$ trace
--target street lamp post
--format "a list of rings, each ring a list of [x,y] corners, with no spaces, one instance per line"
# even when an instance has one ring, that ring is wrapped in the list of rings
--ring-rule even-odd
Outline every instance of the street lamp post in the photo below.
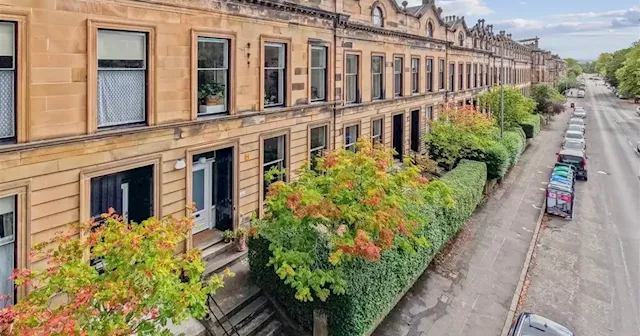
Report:
[[[500,135],[501,139],[503,138],[504,128],[504,40],[502,40],[501,45],[501,63],[500,90]]]

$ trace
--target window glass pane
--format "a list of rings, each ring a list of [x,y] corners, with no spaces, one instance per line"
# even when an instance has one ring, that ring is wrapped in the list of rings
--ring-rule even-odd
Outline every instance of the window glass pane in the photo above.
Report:
[[[324,100],[326,91],[325,84],[326,83],[325,74],[326,73],[325,69],[312,69],[311,78],[311,100]]]
[[[382,57],[376,56],[375,55],[372,59],[372,72],[375,73],[381,73],[382,71]]]
[[[205,169],[201,169],[193,172],[193,189],[192,187],[193,193],[193,200],[196,211],[204,210],[205,186]]]
[[[13,137],[15,133],[15,110],[14,91],[15,71],[11,70],[0,71],[0,139],[2,138]]]
[[[198,40],[198,68],[228,68],[228,41],[221,39],[199,37]]]
[[[346,101],[349,102],[355,102],[357,99],[356,91],[357,89],[356,76],[352,75],[347,75],[346,78]]]
[[[378,119],[380,120],[375,120],[373,123],[373,135],[376,136],[381,136],[382,132],[382,119]]]
[[[10,196],[8,197],[0,198],[0,246],[14,241],[15,227],[15,196]],[[1,282],[5,279],[0,279]]]
[[[349,74],[357,74],[358,70],[358,56],[356,55],[347,55],[346,62],[346,72]]]
[[[264,140],[264,152],[263,159],[265,164],[278,160],[284,159],[284,135],[279,137],[270,138]]]
[[[146,70],[99,70],[97,87],[98,93],[97,99],[98,119],[98,127],[103,127],[134,123],[145,121],[146,113]]]
[[[319,127],[311,129],[311,148],[314,149],[320,147],[326,147],[326,133],[327,127],[325,126],[321,126],[323,127]]]
[[[345,145],[347,146],[355,144],[357,140],[358,134],[358,127],[359,126],[355,125],[354,126],[350,126],[345,128]]]
[[[402,71],[402,59],[400,58],[395,58],[394,65],[394,71],[397,73],[401,73]]]
[[[98,42],[97,46],[98,64],[99,68],[144,68],[146,57],[146,34],[120,31],[106,30],[98,30]]]
[[[284,103],[284,85],[283,70],[277,69],[265,69],[265,95],[264,97],[265,101],[264,103],[266,106],[271,105],[280,105]]]
[[[372,79],[372,85],[373,89],[372,96],[375,100],[382,97],[382,91],[381,76],[379,73],[378,75],[374,75]]]
[[[285,60],[284,49],[284,44],[271,43],[267,43],[265,46],[265,68],[284,68]]]
[[[0,69],[12,69],[14,66],[15,44],[14,25],[13,23],[5,22],[0,22]]]
[[[313,47],[311,53],[312,51],[311,63],[311,67],[316,68],[325,68],[326,66],[326,48],[322,47]]]

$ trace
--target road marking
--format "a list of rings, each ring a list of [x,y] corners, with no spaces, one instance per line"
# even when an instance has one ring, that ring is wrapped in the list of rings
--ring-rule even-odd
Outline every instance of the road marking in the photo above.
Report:
[[[607,175],[611,175],[610,174],[604,171],[598,171],[597,174]]]
[[[532,204],[533,207],[538,210],[541,210],[542,208],[536,205],[537,204]]]

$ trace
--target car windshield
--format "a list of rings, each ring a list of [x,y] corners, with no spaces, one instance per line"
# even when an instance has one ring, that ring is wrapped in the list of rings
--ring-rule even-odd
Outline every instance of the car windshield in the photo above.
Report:
[[[584,149],[584,145],[583,142],[571,141],[567,141],[564,146],[565,149],[579,150],[583,150]]]
[[[580,132],[582,131],[582,127],[579,125],[571,125],[567,128],[572,131],[576,131]]]
[[[565,138],[572,139],[583,139],[583,135],[581,133],[573,132],[568,132],[565,134]]]
[[[584,125],[584,120],[576,118],[572,118],[569,123],[572,124],[580,125]]]

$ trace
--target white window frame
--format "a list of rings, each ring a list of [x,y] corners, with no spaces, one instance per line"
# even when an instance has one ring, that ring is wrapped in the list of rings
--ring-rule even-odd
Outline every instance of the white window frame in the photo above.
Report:
[[[434,91],[433,74],[433,58],[426,58],[425,62],[426,76],[426,81],[425,85],[426,89],[426,92],[432,92]]]
[[[403,95],[403,76],[404,58],[402,57],[394,57],[394,97],[402,97]],[[400,69],[398,69],[398,62],[400,62]]]
[[[314,82],[313,80],[314,76],[314,70],[321,70],[323,74],[324,89],[322,93],[322,97],[316,98],[311,97],[311,102],[323,101],[327,101],[327,94],[328,90],[327,89],[328,83],[327,78],[328,52],[328,48],[324,46],[311,46],[311,63],[310,61],[311,68],[311,75],[310,73],[311,79],[310,86],[312,86]],[[324,58],[324,62],[319,66],[313,66],[313,50],[319,50],[323,52]]]
[[[411,58],[411,63],[412,85],[412,93],[415,94],[419,93],[419,77],[420,59],[418,58]]]
[[[208,108],[208,106],[203,106],[199,104],[198,116],[202,116],[220,113],[227,113],[229,110],[229,83],[231,79],[229,75],[230,47],[229,49],[230,42],[229,40],[220,38],[199,36],[197,39],[198,47],[200,43],[219,43],[223,45],[224,51],[224,59],[222,68],[200,68],[198,65],[196,76],[202,71],[224,71],[224,103],[222,109],[218,108]],[[199,60],[199,47],[197,50],[198,58]]]
[[[356,147],[357,141],[360,135],[360,128],[358,124],[354,124],[354,125],[345,126],[344,131],[344,146],[345,150],[349,150],[354,152],[356,151]],[[351,129],[352,129],[355,128],[356,135],[353,142],[349,143],[346,141],[348,141],[347,132]]]
[[[360,56],[356,54],[347,54],[345,60],[345,103],[350,104],[358,103],[360,99],[359,86],[359,68]],[[355,91],[353,94],[354,99],[349,99],[349,92],[348,78],[352,77],[355,83]],[[355,73],[350,73],[347,65],[349,57],[354,57],[356,62]]]
[[[11,105],[11,111],[7,111],[8,120],[6,121],[11,127],[10,133],[4,135],[0,134],[0,142],[7,140],[13,140],[16,136],[16,122],[17,118],[16,113],[16,96],[17,78],[16,59],[17,53],[16,32],[17,26],[16,22],[8,21],[0,21],[1,26],[11,26],[11,36],[10,40],[11,46],[11,51],[12,63],[10,68],[0,68],[0,71],[12,72],[13,86],[10,88],[13,102]],[[7,41],[1,41],[6,43]]]
[[[315,147],[311,147],[309,151],[309,156],[310,160],[314,160],[316,158],[324,156],[325,151],[328,149],[328,125],[321,125],[319,126],[310,128],[309,135],[309,142],[310,146],[313,138],[312,134],[314,130],[322,129],[323,139],[323,144],[319,146]],[[313,164],[313,161],[310,162]]]
[[[383,136],[384,132],[384,122],[383,124],[384,119],[383,118],[380,118],[372,120],[371,129],[371,135],[372,142],[375,146],[375,144],[383,144],[384,138]],[[380,133],[378,134],[375,133],[375,127],[376,123],[379,123],[380,127]]]
[[[149,37],[147,33],[133,31],[112,29],[98,28],[96,38],[98,42],[98,47],[99,49],[100,32],[116,32],[122,34],[141,36],[144,38],[143,47],[144,45],[144,50],[142,62],[142,67],[138,68],[105,67],[100,67],[100,55],[99,50],[96,56],[97,60],[97,67],[98,77],[101,71],[144,71],[145,77],[145,88],[143,100],[145,104],[144,109],[143,118],[140,120],[132,120],[124,122],[99,123],[100,118],[98,115],[97,126],[99,128],[107,128],[115,126],[120,126],[132,124],[143,123],[147,121],[147,108],[148,110],[147,102],[149,93],[147,89],[149,80],[148,63],[149,41]],[[99,107],[97,113],[101,113]],[[97,99],[99,99],[98,95]]]
[[[264,108],[273,107],[277,107],[285,105],[286,73],[287,54],[286,51],[287,46],[286,43],[269,42],[265,42],[263,47],[266,52],[266,47],[279,48],[278,54],[279,54],[278,66],[274,67],[267,67],[265,63],[263,76],[266,76],[267,71],[272,70],[277,70],[279,77],[278,86],[278,102],[267,104],[266,99],[264,102]],[[267,82],[265,78],[264,89],[263,95],[267,93]]]
[[[385,61],[384,56],[378,55],[373,55],[372,58],[372,100],[379,100],[384,99],[385,94],[384,91],[384,79]],[[379,72],[374,72],[373,67],[373,61],[376,57],[380,59],[380,68]],[[376,96],[375,93],[376,91],[374,85],[375,82],[374,79],[377,76],[381,77],[379,81],[380,85],[379,92],[379,96]]]
[[[271,168],[267,169],[268,166],[276,165],[279,170],[287,169],[287,143],[286,145],[287,137],[287,133],[263,139],[263,151],[262,155],[263,159],[263,164],[262,166],[263,170],[263,174],[262,178],[265,184],[262,191],[263,195],[263,199],[266,200],[266,185],[265,176]],[[278,151],[282,156],[272,161],[264,162],[265,154],[264,152],[266,148],[265,143],[269,140],[273,139],[277,137],[278,143]],[[279,181],[285,181],[286,177],[286,173],[281,173],[276,179],[271,182],[272,183]]]

